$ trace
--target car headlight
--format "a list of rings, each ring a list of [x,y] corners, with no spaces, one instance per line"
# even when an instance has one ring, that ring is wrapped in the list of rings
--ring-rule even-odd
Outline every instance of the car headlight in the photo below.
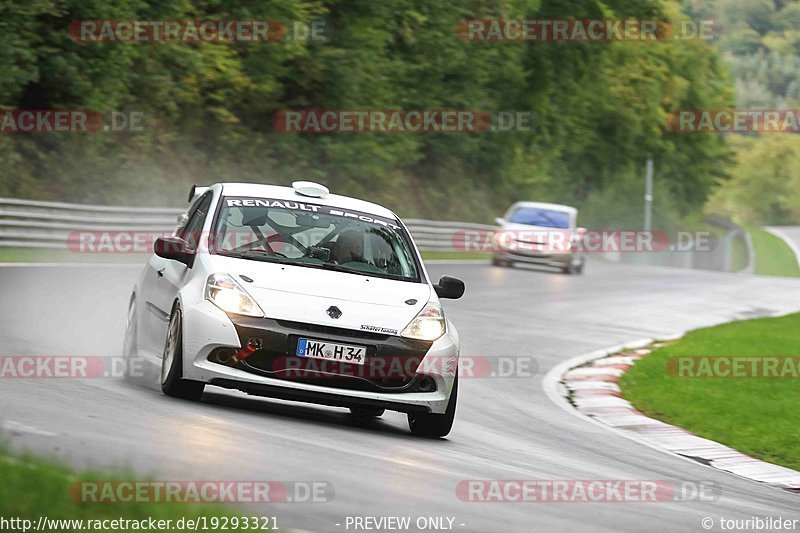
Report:
[[[402,337],[429,341],[433,341],[441,337],[446,332],[445,318],[442,308],[437,304],[429,302],[423,309],[408,325],[401,333]]]
[[[496,247],[500,250],[508,250],[512,248],[512,244],[509,242],[514,240],[513,234],[511,232],[504,230],[494,233],[494,239]]]
[[[209,276],[205,289],[205,298],[213,303],[222,310],[229,313],[251,316],[263,317],[264,313],[255,301],[236,281],[230,274],[216,273]]]

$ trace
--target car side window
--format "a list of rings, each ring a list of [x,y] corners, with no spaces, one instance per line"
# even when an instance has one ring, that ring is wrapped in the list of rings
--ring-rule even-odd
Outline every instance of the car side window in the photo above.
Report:
[[[178,236],[184,239],[190,248],[196,250],[201,236],[201,232],[213,199],[213,194],[208,191],[198,203],[196,208],[191,214],[188,222]]]

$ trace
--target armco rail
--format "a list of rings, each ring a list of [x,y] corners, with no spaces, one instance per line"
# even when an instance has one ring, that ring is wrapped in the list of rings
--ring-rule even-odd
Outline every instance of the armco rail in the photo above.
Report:
[[[56,202],[47,202],[0,198],[0,247],[14,247],[62,249],[68,247],[69,237],[77,232],[112,231],[170,232],[175,226],[176,218],[182,211],[181,209],[159,208],[138,208],[72,204]]]
[[[163,233],[168,234],[174,229],[177,216],[186,210],[179,208],[140,208],[88,205],[0,198],[0,247],[67,249],[71,238],[75,238],[80,232],[113,232],[118,231]],[[493,230],[494,226],[460,222],[449,222],[409,219],[406,223],[420,249],[435,251],[453,251],[456,240],[463,236],[465,231],[472,231],[476,237],[479,230]]]
[[[75,204],[0,198],[0,247],[13,247],[66,249],[79,243],[81,234],[87,232],[130,232],[134,234],[170,234],[175,226],[177,216],[186,210],[179,208],[140,208]],[[487,250],[486,238],[491,238],[489,231],[496,230],[496,226],[464,222],[405,219],[406,223],[418,247],[426,251],[476,251]],[[635,253],[628,254],[610,253],[603,254],[606,260],[628,262],[632,259],[645,264],[726,270],[730,269],[731,238],[723,240],[724,245],[709,252],[694,253],[674,252],[645,254]],[[742,229],[732,225],[727,229],[731,237]],[[717,225],[722,223],[711,221]]]
[[[457,247],[459,251],[478,251],[475,247],[482,249],[483,241],[487,236],[486,231],[493,231],[499,229],[495,226],[464,222],[437,221],[417,219],[406,219],[404,221],[413,237],[416,244],[421,250],[438,251],[454,251]],[[465,247],[465,238],[468,242],[471,238],[476,240],[470,242],[473,248]]]

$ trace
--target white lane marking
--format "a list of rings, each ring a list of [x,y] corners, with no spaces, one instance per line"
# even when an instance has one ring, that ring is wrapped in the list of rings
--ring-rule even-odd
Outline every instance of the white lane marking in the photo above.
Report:
[[[11,420],[4,421],[0,427],[3,429],[12,433],[18,433],[50,437],[54,437],[57,435],[51,432],[42,430],[22,423]]]
[[[763,229],[768,232],[779,238],[791,249],[794,254],[799,267],[800,265],[800,249],[793,239],[788,236],[779,229],[774,227],[764,227]]]

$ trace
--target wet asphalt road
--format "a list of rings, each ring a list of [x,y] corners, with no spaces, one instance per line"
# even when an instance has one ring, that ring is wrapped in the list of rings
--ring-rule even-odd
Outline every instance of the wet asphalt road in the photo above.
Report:
[[[328,481],[336,488],[330,503],[245,506],[243,514],[275,515],[282,530],[346,531],[346,516],[432,516],[454,517],[455,531],[703,531],[702,518],[727,519],[769,516],[800,519],[799,497],[645,447],[563,411],[544,395],[541,379],[552,366],[583,353],[643,337],[652,337],[749,316],[800,310],[800,280],[589,262],[584,277],[524,268],[505,269],[483,265],[430,265],[431,275],[452,274],[465,280],[468,292],[462,300],[445,302],[446,311],[460,329],[463,355],[492,357],[525,355],[535,357],[536,376],[462,380],[455,428],[446,440],[431,441],[410,436],[404,414],[388,413],[370,427],[358,427],[344,410],[258,398],[209,387],[199,404],[170,399],[152,387],[132,385],[120,379],[56,380],[3,379],[0,383],[0,420],[13,447],[56,456],[75,466],[128,467],[145,476],[161,479],[279,480]],[[81,355],[120,356],[127,300],[139,267],[86,265],[54,267],[0,267],[0,355]],[[715,502],[612,503],[466,503],[456,497],[458,481],[471,479],[711,481],[723,492]]]

